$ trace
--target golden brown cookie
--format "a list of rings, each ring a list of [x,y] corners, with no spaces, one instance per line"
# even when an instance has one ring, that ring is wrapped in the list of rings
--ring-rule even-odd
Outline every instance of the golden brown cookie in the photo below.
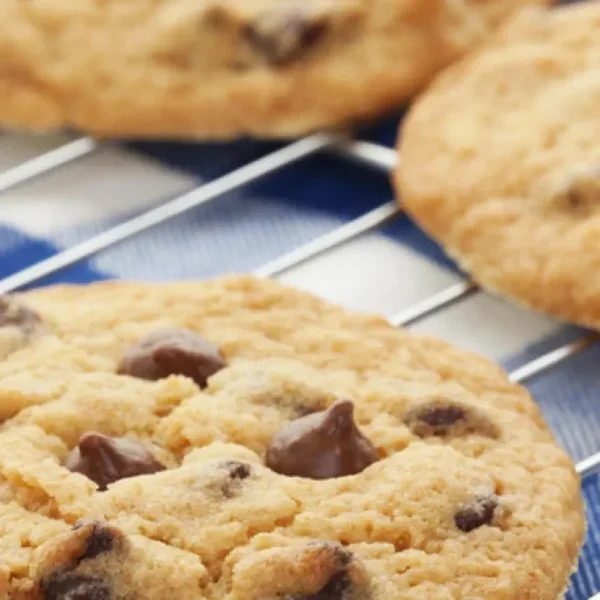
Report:
[[[308,0],[202,0],[102,0],[3,0],[0,4],[0,123],[5,126],[40,131],[67,127],[88,131],[98,136],[186,138],[229,138],[244,135],[289,136],[367,118],[398,106],[425,84],[435,72],[480,42],[511,13],[527,4],[547,4],[553,0]]]
[[[522,14],[484,49],[448,69],[414,105],[404,125],[399,145],[403,160],[395,179],[403,207],[480,283],[515,300],[559,318],[600,329],[600,110],[600,3],[596,1],[554,9],[532,9]]]
[[[571,461],[555,443],[530,395],[488,361],[437,340],[397,330],[378,317],[348,312],[278,283],[246,277],[231,277],[207,282],[160,285],[121,283],[51,287],[11,298],[11,344],[5,348],[0,373],[0,592],[1,600],[131,600],[360,600],[482,598],[489,600],[556,600],[565,588],[583,537],[583,514],[578,480]]]

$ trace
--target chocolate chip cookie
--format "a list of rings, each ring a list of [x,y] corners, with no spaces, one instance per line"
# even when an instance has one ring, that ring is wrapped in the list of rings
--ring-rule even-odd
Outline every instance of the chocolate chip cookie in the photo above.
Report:
[[[435,72],[482,41],[513,12],[527,4],[549,4],[552,0],[282,0],[173,0],[167,1],[79,0],[6,0],[0,4],[0,120],[3,126],[44,131],[66,127],[84,130],[103,137],[228,138],[247,135],[286,137],[367,118],[397,106],[423,86]]]
[[[396,178],[401,203],[427,231],[444,245],[450,255],[487,288],[552,316],[600,329],[600,278],[597,267],[600,260],[600,155],[598,116],[600,92],[600,3],[595,1],[544,10],[535,8],[524,12],[484,49],[449,69],[414,106],[407,119],[399,143],[403,159]]]
[[[349,312],[277,283],[246,277],[231,277],[207,282],[160,285],[120,283],[51,287],[2,300],[7,310],[0,331],[12,331],[0,362],[0,598],[13,600],[188,600],[408,600],[464,598],[556,600],[565,588],[584,534],[579,482],[570,459],[557,446],[530,396],[489,362],[440,341],[396,330],[380,318]]]

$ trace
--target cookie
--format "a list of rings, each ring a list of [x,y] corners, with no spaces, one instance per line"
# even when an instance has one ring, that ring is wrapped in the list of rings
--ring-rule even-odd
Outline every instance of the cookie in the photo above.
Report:
[[[448,69],[416,103],[405,122],[399,144],[403,159],[396,180],[402,205],[428,233],[441,242],[451,256],[483,286],[557,318],[596,328],[600,328],[600,280],[597,265],[600,260],[600,156],[597,101],[600,97],[600,2],[588,2],[554,9],[526,11],[500,33],[486,48]]]
[[[157,285],[117,282],[45,288],[3,300],[14,316],[2,328],[12,332],[0,365],[0,598],[15,600],[93,599],[98,600],[279,600],[407,600],[464,598],[557,600],[577,560],[584,527],[579,481],[571,461],[556,444],[533,400],[494,364],[437,340],[396,330],[381,318],[347,311],[278,283],[247,277],[230,277],[206,282]]]
[[[239,0],[106,1],[34,0],[27,2],[5,0],[0,7],[0,122],[3,126],[40,131],[68,128],[84,130],[100,137],[229,138],[247,135],[284,137],[364,119],[396,107],[422,87],[435,72],[483,40],[506,17],[526,4],[548,4],[551,0],[317,0],[302,3],[291,0]]]

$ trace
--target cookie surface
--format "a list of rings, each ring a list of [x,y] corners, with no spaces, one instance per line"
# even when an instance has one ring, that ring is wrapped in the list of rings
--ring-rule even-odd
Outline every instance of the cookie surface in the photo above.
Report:
[[[562,8],[525,11],[486,48],[448,69],[416,104],[404,125],[400,143],[402,162],[397,178],[399,197],[408,211],[481,284],[552,316],[596,328],[600,327],[600,172],[598,101],[600,97],[600,2],[589,2]]]
[[[370,117],[397,106],[420,88],[439,69],[484,39],[508,15],[527,4],[546,4],[552,0],[312,0],[302,3],[285,0],[173,0],[169,1],[137,0],[84,0],[74,3],[70,0],[3,0],[0,5],[0,121],[4,126],[40,130],[68,127],[89,131],[98,136],[186,138],[228,138],[242,135],[289,136]]]
[[[38,290],[11,299],[11,312],[0,332],[0,396],[0,599],[55,600],[66,597],[111,600],[183,598],[194,600],[408,600],[464,598],[556,600],[565,589],[583,537],[583,518],[578,478],[568,457],[558,448],[531,397],[490,362],[434,339],[410,335],[373,316],[351,313],[274,282],[234,276],[203,283],[152,285],[119,282]]]

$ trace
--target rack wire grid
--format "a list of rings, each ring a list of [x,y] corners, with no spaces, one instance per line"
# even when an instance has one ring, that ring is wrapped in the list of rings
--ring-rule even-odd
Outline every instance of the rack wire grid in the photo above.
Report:
[[[266,153],[259,158],[175,198],[112,227],[44,260],[12,274],[0,281],[0,294],[12,292],[34,285],[66,268],[200,206],[216,201],[227,193],[274,173],[292,164],[322,152],[331,153],[362,168],[374,169],[386,177],[401,159],[394,150],[384,145],[331,133],[317,133]],[[267,278],[277,278],[291,270],[317,257],[405,216],[399,202],[389,201],[336,229],[306,243],[256,269],[253,274]],[[81,137],[53,149],[0,173],[0,193],[4,193],[94,153],[104,144],[89,137]],[[392,316],[389,320],[393,326],[409,328],[423,320],[482,291],[474,282],[466,279]],[[510,374],[511,381],[525,384],[568,361],[600,340],[600,335],[590,332],[569,343],[562,344],[516,367]],[[600,451],[580,461],[576,466],[583,484],[600,473]],[[576,575],[572,585],[579,588],[577,599],[589,596],[589,600],[600,600],[600,593],[592,594],[589,581],[578,582]],[[597,541],[589,539],[583,552],[593,552],[598,555]],[[600,503],[587,509],[600,511]]]

